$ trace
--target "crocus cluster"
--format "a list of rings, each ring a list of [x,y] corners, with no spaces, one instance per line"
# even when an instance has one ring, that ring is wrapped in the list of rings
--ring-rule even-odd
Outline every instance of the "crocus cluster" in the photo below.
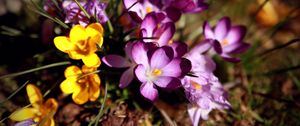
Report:
[[[101,71],[100,65],[102,60],[108,67],[121,68],[126,68],[120,77],[119,82],[119,88],[125,88],[131,84],[135,80],[139,81],[140,93],[143,97],[151,102],[155,102],[163,91],[172,91],[180,88],[184,90],[185,96],[189,102],[187,106],[188,113],[194,126],[198,125],[201,119],[208,119],[210,112],[215,109],[227,109],[231,106],[227,99],[227,93],[224,89],[218,77],[214,75],[216,64],[212,58],[216,53],[226,61],[237,62],[241,60],[237,57],[232,56],[244,52],[251,46],[243,40],[246,33],[246,28],[241,25],[232,25],[229,17],[222,17],[213,28],[204,20],[203,29],[204,38],[192,48],[188,48],[185,42],[174,40],[173,37],[176,31],[176,23],[184,13],[198,13],[208,9],[208,5],[202,0],[123,0],[124,10],[120,17],[127,15],[133,23],[129,26],[136,25],[137,29],[132,29],[139,34],[131,34],[125,31],[110,30],[118,33],[124,33],[127,38],[132,38],[124,44],[124,52],[109,54],[111,47],[102,47],[105,35],[103,26],[108,19],[106,15],[105,10],[107,3],[102,3],[98,0],[84,0],[77,2],[70,0],[61,0],[58,5],[48,1],[47,11],[55,12],[54,6],[62,7],[64,19],[67,24],[71,26],[68,33],[54,38],[54,44],[57,49],[67,54],[70,59],[82,61],[82,67],[77,67],[78,64],[67,67],[64,73],[66,79],[61,83],[60,88],[63,93],[67,95],[72,94],[72,98],[75,103],[80,105],[90,101],[92,102],[97,100],[100,94],[100,89],[101,81],[97,72]],[[27,90],[28,96],[33,107],[14,112],[10,119],[21,121],[18,125],[27,124],[34,124],[43,120],[47,126],[54,126],[53,115],[57,108],[57,102],[53,99],[48,100],[44,103],[38,89],[32,85],[28,85]],[[113,40],[114,34],[112,34],[104,40]],[[98,51],[101,47],[107,52]],[[118,25],[130,24],[127,22]]]
[[[42,125],[49,126],[55,126],[55,123],[53,117],[57,110],[58,106],[58,104],[56,100],[52,98],[50,98],[46,101],[44,102],[42,95],[39,89],[33,84],[28,84],[26,88],[27,92],[27,95],[31,104],[31,107],[23,108],[20,109],[11,114],[10,119],[17,121],[22,121],[17,124],[18,125],[20,126],[33,125],[39,122],[43,122],[43,124],[39,123]]]
[[[114,54],[107,55],[102,58],[103,62],[110,67],[121,68],[128,68],[121,76],[119,87],[124,88],[129,85],[134,78],[141,82],[140,90],[141,94],[147,99],[153,102],[160,97],[157,88],[168,90],[173,90],[182,87],[189,102],[188,109],[188,113],[192,121],[194,126],[199,124],[200,119],[207,119],[210,112],[214,109],[227,109],[231,106],[227,99],[227,94],[218,78],[214,74],[216,65],[212,59],[213,54],[219,54],[224,60],[232,62],[238,62],[239,58],[232,57],[232,55],[244,52],[249,48],[249,44],[243,41],[247,29],[241,25],[231,25],[230,17],[225,17],[221,18],[214,28],[209,27],[208,21],[204,21],[203,29],[204,39],[193,48],[189,50],[184,42],[178,42],[172,39],[176,29],[175,24],[183,13],[193,13],[200,12],[207,9],[208,5],[201,0],[196,1],[188,0],[165,0],[161,1],[149,0],[123,0],[123,4],[133,20],[140,24],[139,30],[139,36],[131,36],[140,38],[140,40],[127,42],[125,49],[126,57]]]

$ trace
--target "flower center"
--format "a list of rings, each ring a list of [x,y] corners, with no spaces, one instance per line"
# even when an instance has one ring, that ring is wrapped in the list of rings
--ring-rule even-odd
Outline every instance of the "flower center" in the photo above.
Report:
[[[161,75],[162,72],[160,72],[162,71],[156,68],[154,69],[152,69],[151,75],[153,76],[157,76]]]
[[[227,46],[229,43],[230,42],[226,39],[224,39],[221,43],[222,46]]]
[[[146,13],[149,13],[153,11],[151,6],[147,6],[146,9]]]
[[[192,81],[191,86],[196,89],[199,90],[203,89],[202,88],[202,86],[201,85],[197,83]]]

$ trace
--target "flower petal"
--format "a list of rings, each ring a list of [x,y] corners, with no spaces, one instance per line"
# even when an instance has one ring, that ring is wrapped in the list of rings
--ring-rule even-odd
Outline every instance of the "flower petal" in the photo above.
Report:
[[[103,35],[102,37],[103,31],[103,26],[102,28],[101,24],[97,23],[93,23],[93,24],[88,25],[86,29],[87,36],[90,37],[89,41],[92,41],[93,44],[97,44],[101,47],[103,43]]]
[[[231,20],[227,17],[222,17],[224,18],[220,19],[216,26],[215,31],[215,36],[217,40],[222,41],[223,41],[224,38],[227,34],[231,26],[230,21]]]
[[[56,112],[56,111],[58,107],[58,103],[54,98],[51,98],[47,99],[47,100],[44,105],[45,105],[46,108],[52,111],[51,112],[47,114],[51,114],[48,116],[53,117]]]
[[[153,55],[151,56],[150,63],[151,68],[161,69],[162,68],[168,64],[173,58],[174,54],[173,49],[171,47],[163,46],[165,47],[158,48],[158,49],[154,51]]]
[[[181,76],[182,71],[181,70],[180,66],[181,60],[180,58],[175,58],[177,59],[174,59],[168,64],[164,67],[162,69],[162,75],[160,76],[166,76],[177,77]]]
[[[139,29],[145,29],[146,32],[142,33],[142,37],[156,37],[154,36],[153,36],[154,30],[157,26],[158,22],[157,23],[156,17],[154,13],[150,13],[149,15],[148,13],[144,19],[141,24],[141,28]],[[146,42],[145,39],[144,41]]]
[[[73,44],[77,44],[79,42],[84,41],[88,39],[88,36],[86,35],[85,28],[83,26],[79,25],[74,25],[76,26],[73,26],[70,32],[70,39]]]
[[[246,27],[242,26],[235,26],[231,28],[227,36],[226,37],[227,41],[228,39],[229,44],[234,44],[232,43],[240,42],[244,37],[246,33]]]
[[[85,56],[81,54],[76,51],[69,51],[68,54],[71,59],[73,59],[78,60],[83,58]]]
[[[93,53],[91,54],[90,54],[82,58],[83,63],[87,66],[90,67],[99,67],[101,63],[101,62],[97,54]]]
[[[146,73],[146,69],[141,63],[139,66],[138,64],[134,71],[136,76],[138,79],[139,80],[142,82],[146,82],[147,80]]]
[[[154,37],[155,36],[157,36],[160,38],[157,40],[157,44],[158,42],[159,46],[163,46],[168,44],[168,43],[172,38],[175,32],[175,24],[173,22],[169,22],[165,24],[160,27],[159,29],[161,29],[161,33],[160,31],[159,36],[155,33]]]
[[[54,38],[54,43],[57,49],[58,49],[63,52],[68,53],[68,51],[73,50],[76,48],[75,45],[70,42],[69,38],[68,38],[64,36],[59,36]]]
[[[93,36],[99,34],[103,34],[104,31],[102,25],[99,23],[93,23],[89,25],[88,25],[86,29],[86,33],[87,31],[88,35],[92,35]]]
[[[205,21],[203,27],[203,32],[206,39],[215,39],[214,33],[213,32],[207,21]]]
[[[42,95],[40,91],[36,86],[32,84],[28,84],[26,88],[27,93],[29,100],[32,105],[33,106],[37,108],[43,103],[43,99]]]
[[[226,54],[222,53],[224,54],[221,54],[221,56],[224,60],[235,63],[240,62],[240,59],[239,58],[231,57],[230,55]]]
[[[138,42],[133,45],[131,54],[133,59],[136,63],[137,64],[142,64],[146,66],[148,66],[148,61],[147,50],[144,43],[142,42]]]
[[[37,122],[34,122],[33,119],[29,118],[31,119],[28,119],[17,123],[13,126],[31,126],[37,124]]]
[[[130,59],[132,59],[132,55],[131,54],[132,48],[134,43],[132,42],[128,42],[125,46],[125,50],[126,56]]]
[[[88,89],[84,87],[81,87],[81,89],[76,91],[76,92],[73,93],[72,97],[73,101],[77,104],[83,104],[87,102],[89,98]]]
[[[212,46],[216,53],[221,54],[223,52],[222,47],[219,41],[215,40],[211,40],[210,42],[212,45]]]
[[[21,121],[35,117],[36,113],[37,113],[37,109],[35,108],[23,108],[18,110],[17,110],[13,113],[11,114],[9,118],[12,120],[17,121]]]
[[[89,99],[90,101],[94,101],[97,100],[98,96],[99,98],[100,92],[100,86],[99,88],[100,84],[100,79],[98,75],[97,74],[93,74],[96,75],[90,79],[96,79],[96,81],[94,80],[91,81],[89,89]]]
[[[181,42],[174,42],[169,46],[173,48],[174,54],[175,59],[177,57],[182,57],[185,53],[186,55],[186,53],[188,49],[187,45],[185,43]]]
[[[161,76],[159,77],[158,77],[152,82],[156,83],[154,84],[162,88],[168,89],[172,89],[170,90],[178,88],[181,84],[181,81],[177,78],[175,77]]]
[[[156,88],[155,88],[153,83],[149,82],[145,82],[141,85],[140,90],[141,94],[146,98],[151,101],[155,101],[158,97],[158,92]]]
[[[134,71],[133,67],[131,67],[128,69],[121,75],[119,87],[121,88],[125,88],[126,87],[130,84],[134,77],[134,74],[133,69]]]
[[[104,56],[102,59],[103,62],[110,67],[120,68],[129,67],[130,65],[130,64],[124,57],[117,55],[106,55],[108,56]]]
[[[188,55],[193,53],[197,53],[201,54],[209,50],[212,46],[210,42],[212,40],[205,40],[201,42],[194,47],[190,50]]]
[[[193,126],[198,126],[200,120],[201,114],[201,109],[195,106],[189,104],[188,107],[188,113],[191,120],[193,124]]]
[[[224,48],[224,52],[231,54],[242,53],[246,51],[250,46],[250,44],[240,41],[240,42],[233,43],[224,47],[223,50]]]
[[[60,84],[60,89],[61,89],[63,93],[68,94],[72,93],[80,88],[80,86],[81,85],[77,84],[76,80],[77,82],[77,77],[69,77]]]
[[[74,65],[67,67],[64,72],[64,74],[66,78],[73,77],[77,77],[81,75],[82,73],[81,69],[78,67]]]

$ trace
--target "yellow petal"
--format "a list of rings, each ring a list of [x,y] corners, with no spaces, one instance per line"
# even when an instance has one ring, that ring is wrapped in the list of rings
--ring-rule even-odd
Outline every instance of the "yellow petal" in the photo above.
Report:
[[[32,106],[37,108],[43,103],[43,99],[42,95],[40,91],[37,87],[32,84],[28,84],[26,88],[28,97],[29,97],[30,102],[32,105]]]
[[[50,121],[50,125],[48,126],[55,126],[55,123],[53,118],[51,118]]]
[[[68,78],[61,83],[60,88],[61,89],[63,93],[68,94],[72,93],[79,88],[81,87],[77,84],[77,78],[75,77],[70,77]]]
[[[38,126],[55,126],[55,123],[53,117],[49,117],[47,116],[43,118],[41,118],[43,119],[39,121]]]
[[[36,115],[37,110],[34,108],[23,108],[21,109],[20,109],[11,114],[9,118],[12,120],[17,121],[21,121],[32,118]]]
[[[101,34],[102,35],[104,30],[103,29],[102,25],[99,23],[93,23],[89,25],[88,25],[86,29],[86,31],[88,34],[89,35]]]
[[[102,28],[101,24],[97,23],[92,23],[94,24],[90,24],[86,29],[86,32],[89,37],[89,43],[97,44],[101,47],[103,43],[103,26]]]
[[[74,25],[76,26],[73,26],[70,32],[70,39],[73,44],[77,44],[79,42],[87,40],[88,36],[86,35],[85,28],[83,26],[79,25]]]
[[[83,104],[87,102],[89,97],[88,90],[86,87],[84,87],[80,90],[77,90],[77,91],[73,93],[72,97],[73,101],[77,104]]]
[[[72,59],[78,60],[83,58],[85,56],[79,52],[74,50],[75,51],[68,51],[69,57]]]
[[[64,72],[65,77],[67,78],[72,77],[76,77],[76,78],[82,74],[82,72],[80,68],[74,65],[67,67]]]
[[[92,76],[90,83],[89,92],[89,97],[90,101],[94,101],[99,97],[100,93],[100,86],[99,88],[100,84],[100,80],[98,75],[97,74],[93,74],[96,76]]]
[[[57,101],[53,98],[49,98],[45,103],[45,105],[44,103],[45,108],[50,110],[50,113],[47,113],[51,116],[49,117],[53,117],[57,110],[58,106],[58,105]]]
[[[101,62],[97,54],[93,53],[89,55],[87,55],[87,56],[82,58],[83,63],[88,67],[99,67],[101,63]]]
[[[95,85],[99,87],[101,82],[100,78],[97,74],[93,74],[88,76],[90,77],[92,83],[94,84],[92,85]]]
[[[59,36],[54,38],[54,43],[57,49],[58,49],[63,52],[67,53],[68,51],[73,50],[76,48],[75,45],[70,42],[69,38],[68,38],[64,36]]]

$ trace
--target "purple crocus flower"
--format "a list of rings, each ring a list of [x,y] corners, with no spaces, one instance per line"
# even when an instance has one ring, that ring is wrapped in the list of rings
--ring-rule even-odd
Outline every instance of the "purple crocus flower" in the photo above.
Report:
[[[140,22],[144,19],[147,14],[151,12],[156,12],[161,15],[162,13],[158,7],[150,2],[149,0],[123,0],[123,3],[126,9],[128,9],[129,14],[130,14],[135,21]]]
[[[226,100],[227,95],[222,86],[218,80],[218,78],[213,75],[213,71],[214,71],[216,66],[212,59],[207,56],[201,54],[202,50],[197,50],[202,48],[193,48],[189,53],[184,56],[191,61],[192,67],[191,72],[195,76],[185,76],[182,80],[182,84],[185,91],[186,96],[190,103],[188,106],[188,112],[194,126],[198,126],[198,124],[201,118],[204,119],[208,119],[208,113],[214,109],[221,109],[228,108],[230,107],[230,103]]]
[[[140,34],[142,38],[146,38],[148,39],[143,39],[144,42],[155,42],[159,45],[157,46],[163,46],[168,44],[172,38],[175,32],[175,24],[172,22],[162,23],[163,18],[157,16],[157,14],[153,12],[154,13],[151,13],[147,14],[143,21],[142,21],[140,30]]]
[[[148,50],[144,42],[138,42],[133,46],[132,51],[132,57],[134,61],[138,64],[135,70],[135,74],[138,80],[142,82],[140,89],[141,94],[146,98],[152,101],[156,100],[158,96],[157,86],[166,89],[175,89],[181,85],[180,78],[189,72],[191,68],[191,64],[189,60],[182,58],[174,58],[174,53],[172,48],[167,46],[159,47],[154,50]]]
[[[175,8],[179,10],[183,13],[194,13],[201,12],[207,9],[208,7],[208,6],[205,2],[204,4],[204,0],[166,0],[170,5],[170,6]]]
[[[210,42],[216,52],[224,59],[228,61],[234,62],[238,62],[239,60],[238,58],[234,58],[230,56],[232,54],[241,53],[247,50],[250,46],[249,44],[244,42],[243,39],[245,35],[246,31],[245,27],[241,25],[237,25],[233,26],[232,27],[230,19],[227,17],[223,17],[223,18],[219,20],[219,21],[213,30],[207,22],[204,23],[203,28],[205,38]]]
[[[132,60],[131,52],[133,43],[132,42],[128,42],[125,46],[125,50],[126,56],[125,58],[119,55],[115,55],[113,54],[104,56],[102,59],[103,62],[110,67],[119,68],[128,68],[121,76],[119,86],[120,88],[124,88],[128,86],[130,84],[134,77],[134,68],[137,64]]]
[[[88,19],[84,13],[77,4],[73,1],[64,1],[63,4],[63,8],[66,14],[65,23],[80,24],[84,26],[85,26],[90,23],[90,19]],[[102,3],[98,0],[88,0],[86,1],[81,1],[80,3],[90,16],[95,16],[96,20],[100,21],[98,22],[101,23],[105,23],[108,19],[105,13],[105,9],[107,5],[107,3]]]
[[[35,125],[38,123],[33,121],[35,120],[31,119],[26,119],[28,120],[24,120],[19,122],[14,125],[15,126],[30,126]]]

